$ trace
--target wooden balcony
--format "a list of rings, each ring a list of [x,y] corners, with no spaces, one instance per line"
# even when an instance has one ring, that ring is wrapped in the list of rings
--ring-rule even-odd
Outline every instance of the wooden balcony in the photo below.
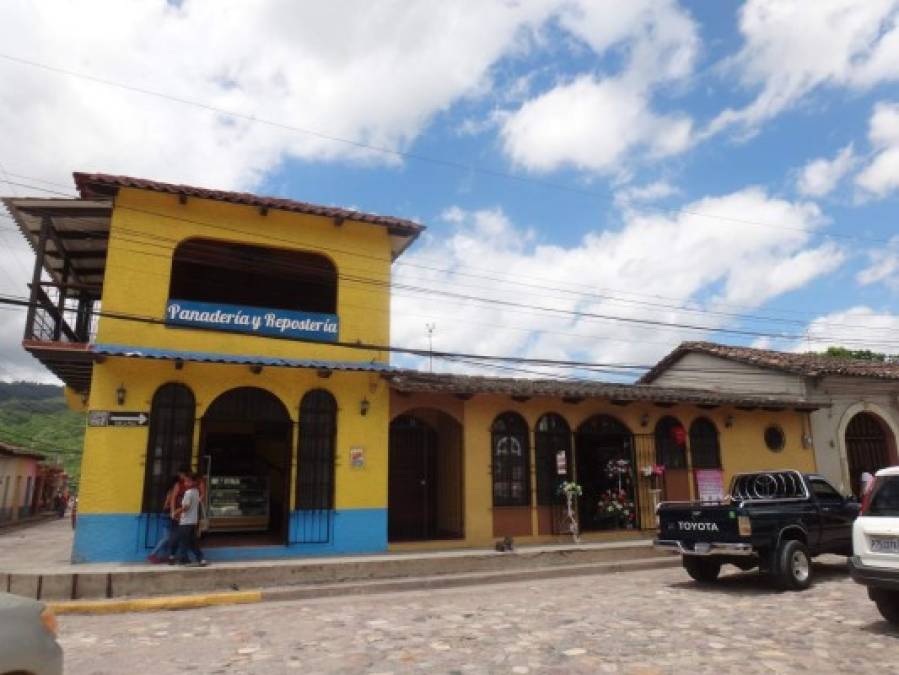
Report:
[[[7,198],[2,201],[35,252],[35,262],[29,291],[23,341],[23,346],[67,385],[84,394],[89,389],[91,372],[96,357],[88,348],[94,338],[104,277],[112,201],[70,199]]]

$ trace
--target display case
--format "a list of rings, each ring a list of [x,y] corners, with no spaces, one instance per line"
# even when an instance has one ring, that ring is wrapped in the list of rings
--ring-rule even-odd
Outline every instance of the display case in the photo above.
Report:
[[[258,476],[211,476],[209,483],[209,514],[210,532],[244,531],[263,531],[269,529],[269,487],[267,478]]]

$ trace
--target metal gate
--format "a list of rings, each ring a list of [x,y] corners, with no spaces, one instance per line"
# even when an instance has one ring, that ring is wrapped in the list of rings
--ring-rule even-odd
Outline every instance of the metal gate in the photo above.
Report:
[[[325,390],[318,389],[309,392],[304,396],[300,406],[296,494],[296,511],[293,515],[290,531],[290,543],[310,544],[330,542],[332,538],[334,497],[334,478],[337,404],[333,396]]]
[[[163,513],[163,503],[172,478],[177,472],[190,467],[192,452],[192,443],[195,420],[195,399],[190,389],[184,385],[172,383],[164,385],[157,390],[153,398],[150,415],[150,424],[146,457],[142,512],[143,547],[152,549],[165,530],[168,514]]]
[[[889,465],[890,461],[887,437],[882,424],[873,414],[861,412],[855,415],[850,421],[846,431],[846,445],[850,483],[853,494],[861,495],[860,475],[866,471],[874,475],[876,471]]]

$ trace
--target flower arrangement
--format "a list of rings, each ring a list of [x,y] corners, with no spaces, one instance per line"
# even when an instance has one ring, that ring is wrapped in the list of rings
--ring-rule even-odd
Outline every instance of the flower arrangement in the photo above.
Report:
[[[567,497],[570,495],[574,497],[580,497],[583,493],[582,487],[578,484],[572,481],[565,481],[560,484],[558,490],[560,495]]]
[[[598,506],[598,515],[601,520],[613,520],[617,526],[632,528],[636,520],[635,504],[626,490],[622,490],[610,489],[602,492]]]
[[[565,498],[566,506],[566,516],[569,531],[573,537],[575,543],[580,543],[579,530],[579,526],[577,514],[576,501],[578,497],[582,496],[583,490],[580,485],[572,481],[563,481],[558,488],[559,493]]]

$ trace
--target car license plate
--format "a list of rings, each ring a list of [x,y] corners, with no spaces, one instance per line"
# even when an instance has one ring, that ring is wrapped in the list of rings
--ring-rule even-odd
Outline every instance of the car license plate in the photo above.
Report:
[[[899,538],[892,537],[888,538],[879,538],[871,537],[871,552],[882,553],[894,553],[899,554]]]
[[[698,542],[694,544],[694,551],[697,553],[708,553],[711,549],[711,545],[708,543],[702,542]]]

